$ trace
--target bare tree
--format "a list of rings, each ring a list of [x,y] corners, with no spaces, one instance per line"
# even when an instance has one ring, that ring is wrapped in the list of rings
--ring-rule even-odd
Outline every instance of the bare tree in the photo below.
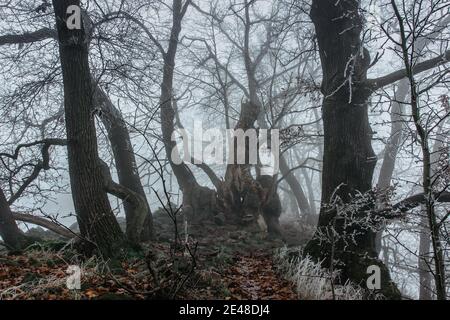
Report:
[[[422,151],[423,163],[423,178],[422,182],[424,195],[426,200],[425,203],[426,214],[428,219],[428,224],[431,234],[431,243],[432,243],[435,268],[434,274],[437,297],[438,300],[446,300],[444,255],[440,235],[440,226],[435,209],[432,170],[431,151],[429,139],[430,129],[423,124],[423,117],[421,113],[420,102],[420,97],[421,91],[418,87],[413,70],[417,53],[414,46],[411,46],[408,37],[414,39],[420,36],[419,32],[415,31],[415,27],[421,26],[419,23],[413,23],[414,28],[408,32],[406,28],[408,17],[405,12],[401,14],[395,0],[391,0],[391,4],[395,13],[396,18],[399,24],[401,41],[400,45],[406,72],[410,87],[410,100],[412,116]]]
[[[369,123],[367,105],[369,98],[373,92],[406,77],[408,71],[403,69],[376,79],[367,79],[367,72],[372,63],[369,52],[362,41],[363,17],[360,11],[360,1],[312,1],[311,17],[315,26],[323,73],[322,92],[324,96],[323,105],[324,137],[324,153],[322,179],[322,205],[316,237],[307,246],[305,252],[320,260],[325,259],[325,265],[330,265],[331,245],[325,241],[321,241],[320,235],[332,233],[351,235],[352,239],[344,239],[335,244],[335,257],[342,263],[342,275],[344,279],[350,279],[358,283],[364,282],[366,269],[370,265],[378,265],[381,269],[382,293],[390,298],[401,297],[391,280],[387,269],[378,258],[375,246],[375,230],[359,224],[346,224],[344,220],[333,226],[337,212],[335,208],[327,206],[336,196],[345,203],[351,203],[356,195],[371,192],[373,174],[377,159],[373,151],[371,141],[373,133]],[[439,66],[450,53],[446,52],[438,56],[415,65],[411,72],[417,74]],[[368,200],[365,205],[360,206],[354,214],[361,219],[366,218],[373,207],[373,201]]]
[[[73,200],[82,237],[91,241],[85,249],[86,254],[97,248],[88,248],[93,242],[104,257],[113,257],[120,253],[120,249],[124,244],[124,237],[111,209],[107,196],[103,186],[104,181],[99,161],[96,133],[92,111],[93,93],[88,56],[88,36],[84,24],[81,29],[70,30],[66,24],[67,14],[67,8],[71,5],[80,6],[80,1],[53,1],[59,42],[61,66],[63,72],[65,116],[68,146],[69,171],[71,179],[71,185]]]

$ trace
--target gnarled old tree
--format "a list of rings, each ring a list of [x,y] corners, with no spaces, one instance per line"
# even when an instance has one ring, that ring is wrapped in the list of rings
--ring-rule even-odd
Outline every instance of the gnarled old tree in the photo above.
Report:
[[[183,194],[183,211],[191,215],[195,220],[200,220],[206,216],[211,216],[222,210],[227,221],[242,224],[248,219],[256,223],[256,218],[260,214],[264,217],[269,227],[269,231],[274,233],[279,234],[278,218],[281,211],[281,205],[277,194],[266,180],[273,181],[273,177],[260,176],[254,180],[250,172],[249,164],[239,165],[235,163],[228,165],[224,181],[220,180],[210,168],[204,164],[198,165],[209,177],[217,189],[215,191],[199,185],[193,173],[185,163],[175,163],[171,156],[177,151],[176,142],[172,140],[175,129],[174,124],[177,112],[174,107],[173,80],[176,54],[178,45],[182,19],[190,4],[190,0],[182,4],[182,0],[174,0],[172,9],[173,13],[173,21],[168,48],[165,51],[156,39],[152,37],[152,39],[159,48],[163,56],[164,65],[163,70],[163,80],[161,86],[160,106],[161,110],[161,125],[165,150],[172,168]],[[242,104],[239,119],[235,129],[245,130],[253,128],[260,112],[259,106],[251,102]],[[234,137],[231,147],[236,151],[238,140]],[[244,153],[248,153],[248,143],[245,143]]]
[[[200,3],[192,5],[196,10],[207,18],[207,29],[214,30],[205,38],[193,37],[189,40],[202,43],[206,52],[200,59],[197,65],[212,74],[213,79],[217,78],[220,85],[216,90],[222,101],[228,129],[230,122],[229,118],[232,86],[236,86],[241,95],[245,96],[258,111],[255,122],[263,129],[281,128],[280,120],[294,108],[296,94],[289,94],[285,91],[297,91],[298,88],[290,88],[291,83],[284,83],[285,79],[296,75],[297,79],[301,77],[295,70],[301,65],[307,65],[308,55],[301,54],[302,60],[291,65],[288,61],[283,67],[278,67],[278,60],[282,60],[280,52],[287,51],[292,16],[289,11],[284,13],[282,2],[277,2],[269,6],[270,10],[258,12],[258,3],[254,1],[231,1],[229,5],[221,9],[220,2],[215,3],[206,9]],[[275,196],[279,181],[284,179],[292,192],[302,215],[306,221],[313,222],[315,218],[312,213],[314,203],[309,203],[302,186],[289,166],[285,154],[280,154],[279,165],[281,176],[281,180],[271,179],[273,185],[269,188]],[[233,49],[233,53],[222,52],[218,43],[224,41]],[[252,36],[262,31],[262,39],[255,44]],[[234,72],[234,68],[245,71],[243,78],[239,73]],[[280,110],[274,107],[275,101],[281,102]],[[230,54],[228,60],[223,61],[222,55]],[[278,86],[286,85],[289,89],[279,90]],[[238,61],[232,61],[235,55]],[[207,66],[211,60],[213,66]]]
[[[305,249],[305,253],[320,261],[327,267],[331,266],[341,270],[341,281],[349,279],[359,284],[366,284],[368,265],[379,265],[381,272],[381,293],[390,298],[400,298],[400,293],[391,280],[388,270],[378,258],[375,246],[375,230],[364,223],[359,223],[354,221],[369,221],[376,218],[374,211],[374,202],[371,198],[350,208],[350,217],[339,209],[355,202],[356,197],[371,191],[373,174],[377,159],[372,148],[371,141],[373,133],[370,126],[368,116],[368,101],[372,92],[407,76],[406,70],[400,70],[386,76],[374,80],[367,79],[367,72],[371,64],[370,55],[362,40],[363,20],[360,9],[360,1],[354,0],[335,1],[331,0],[313,0],[310,15],[315,27],[323,74],[322,91],[324,97],[322,106],[324,129],[324,153],[322,179],[322,201],[318,227],[315,235]],[[423,72],[448,60],[450,51],[442,55],[418,64],[412,69],[413,73]]]
[[[88,49],[89,41],[83,24],[80,29],[69,29],[66,20],[68,16],[67,12],[68,7],[72,5],[80,6],[80,1],[68,0],[54,0],[53,4],[58,34],[60,57],[64,86],[64,101],[65,117],[68,146],[68,157],[72,196],[81,234],[85,240],[85,251],[89,253],[96,248],[104,257],[113,257],[119,253],[125,239],[111,209],[107,194],[104,190],[104,179],[101,169],[97,147],[97,140],[92,106],[93,102],[93,89],[88,58]]]

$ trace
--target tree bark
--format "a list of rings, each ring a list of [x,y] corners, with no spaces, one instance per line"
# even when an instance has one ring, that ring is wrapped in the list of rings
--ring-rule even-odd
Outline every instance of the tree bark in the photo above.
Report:
[[[433,292],[431,286],[432,275],[430,254],[431,244],[431,240],[430,235],[431,231],[429,227],[426,215],[426,210],[422,210],[422,214],[420,221],[419,253],[418,261],[419,279],[419,300],[433,300]],[[430,158],[431,163],[430,170],[430,175],[432,179],[436,178],[439,173],[439,168],[440,160],[445,158],[446,152],[448,151],[445,143],[446,139],[443,129],[446,122],[445,120],[440,122],[437,128],[436,138]],[[445,101],[444,106],[445,108]]]
[[[249,161],[249,150],[251,141],[244,138],[244,141],[239,141],[245,145],[241,145],[236,137],[231,137],[230,150],[233,154],[233,158],[229,157],[229,161],[225,175],[225,180],[218,193],[221,205],[226,217],[229,222],[240,224],[245,222],[256,221],[258,216],[261,212],[261,203],[259,195],[260,192],[251,173],[252,166]],[[236,124],[234,130],[241,130],[245,133],[250,129],[254,129],[254,124],[260,111],[259,107],[251,102],[241,104],[239,119]],[[237,152],[241,152],[244,147],[245,160],[243,164],[238,164]]]
[[[59,43],[59,48],[64,86],[64,101],[66,129],[68,144],[68,159],[71,184],[72,196],[82,238],[86,240],[83,252],[88,255],[93,253],[93,249],[98,249],[98,253],[107,258],[114,257],[119,254],[121,248],[124,244],[124,237],[111,209],[107,195],[103,188],[104,181],[100,167],[93,110],[93,92],[89,67],[88,54],[88,41],[83,28],[79,30],[69,30],[65,22],[67,17],[67,8],[71,5],[80,6],[80,1],[74,0],[53,0]]]
[[[308,192],[308,200],[310,205],[311,213],[312,216],[317,216],[316,207],[315,209],[314,200],[315,202],[314,195],[315,192],[314,192],[312,180],[308,173],[306,169],[302,168],[301,172],[305,180],[305,182]]]
[[[316,235],[307,245],[304,252],[329,267],[341,269],[341,281],[349,280],[364,286],[368,276],[366,272],[369,265],[379,265],[381,273],[381,288],[379,292],[390,298],[400,298],[400,293],[391,280],[388,270],[378,258],[375,248],[375,231],[359,223],[348,223],[337,215],[337,209],[329,204],[337,198],[344,204],[350,204],[357,194],[364,194],[371,190],[376,157],[371,145],[372,132],[368,118],[368,102],[370,92],[365,85],[370,59],[368,51],[364,48],[360,38],[362,30],[362,18],[359,12],[359,1],[351,0],[337,2],[333,0],[314,0],[311,9],[311,17],[315,26],[323,73],[322,91],[324,98],[322,107],[324,128],[324,153],[322,179],[322,203]],[[369,201],[361,207],[356,209],[355,218],[364,219],[367,215],[367,211],[374,206],[373,201]],[[331,234],[338,234],[338,239],[324,239]],[[333,253],[334,259],[330,259]]]
[[[0,234],[6,246],[9,251],[17,251],[21,250],[24,246],[28,244],[28,240],[22,231],[18,227],[12,213],[4,193],[0,187]]]
[[[119,184],[135,193],[139,195],[145,203],[146,211],[136,210],[136,206],[126,200],[123,204],[126,218],[126,234],[128,239],[138,239],[145,241],[152,239],[153,233],[153,226],[152,215],[143,186],[140,179],[133,148],[127,126],[120,111],[114,105],[107,95],[93,79],[94,91],[95,107],[100,108],[102,112],[101,119],[106,129],[113,153],[119,181]]]
[[[380,201],[384,201],[384,195],[390,187],[395,165],[397,154],[399,150],[402,136],[402,132],[404,125],[402,115],[402,103],[405,102],[409,89],[408,81],[404,78],[400,83],[395,95],[395,101],[392,102],[391,117],[391,130],[389,139],[385,148],[383,160],[378,179],[377,187],[379,192],[381,193],[381,197]]]

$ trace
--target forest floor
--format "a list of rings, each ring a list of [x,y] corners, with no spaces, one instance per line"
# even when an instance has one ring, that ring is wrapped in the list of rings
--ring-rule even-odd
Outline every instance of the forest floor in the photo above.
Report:
[[[275,253],[285,246],[295,247],[303,245],[309,234],[291,221],[282,223],[286,241],[270,239],[260,229],[231,226],[219,226],[213,223],[189,227],[188,247],[184,243],[184,231],[180,232],[181,245],[175,246],[173,222],[162,214],[155,216],[156,241],[143,246],[143,250],[130,252],[118,263],[105,262],[98,258],[84,259],[79,257],[71,247],[60,242],[49,241],[34,245],[19,255],[8,255],[0,250],[0,299],[229,299],[236,300],[245,299],[253,300],[276,299],[287,300],[299,298],[292,285],[279,271],[274,259]],[[68,266],[80,266],[81,274],[81,290],[71,290],[67,289]],[[184,227],[181,222],[178,228],[183,231]]]

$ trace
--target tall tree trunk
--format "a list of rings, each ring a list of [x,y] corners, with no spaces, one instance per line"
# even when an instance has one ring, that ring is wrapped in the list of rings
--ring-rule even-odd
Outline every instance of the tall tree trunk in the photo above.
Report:
[[[417,140],[420,144],[422,153],[422,182],[423,192],[425,196],[425,206],[431,233],[431,240],[435,269],[434,275],[437,299],[440,300],[446,300],[446,292],[444,251],[442,247],[440,233],[440,226],[438,222],[438,217],[436,213],[434,194],[434,185],[435,181],[432,176],[432,156],[429,141],[430,128],[423,126],[422,121],[423,120],[419,103],[420,93],[415,78],[413,70],[415,52],[410,52],[411,47],[408,39],[411,34],[407,35],[405,28],[405,22],[394,0],[390,1],[400,28],[400,45],[407,78],[408,78],[410,87],[410,96],[411,114],[415,127],[417,136]]]
[[[4,193],[0,187],[0,234],[6,246],[9,251],[16,251],[22,249],[28,242],[27,238],[23,233],[18,227],[16,223]]]
[[[173,0],[173,17],[171,33],[168,47],[164,55],[163,77],[161,87],[160,104],[161,126],[162,133],[166,154],[179,186],[183,193],[183,212],[195,219],[202,220],[202,217],[210,215],[215,211],[215,203],[216,197],[214,191],[199,185],[192,172],[185,163],[178,164],[173,161],[172,156],[172,152],[176,147],[175,141],[172,141],[172,135],[175,130],[174,124],[175,118],[175,110],[173,104],[173,83],[175,62],[182,20],[187,8],[189,1],[183,7],[182,0]]]
[[[99,160],[93,109],[93,92],[89,67],[88,54],[88,40],[83,28],[79,29],[69,30],[66,25],[67,11],[68,6],[73,5],[80,6],[80,0],[53,0],[59,43],[59,47],[64,86],[64,101],[66,128],[68,143],[68,157],[72,196],[81,234],[93,246],[84,246],[84,253],[89,254],[93,253],[92,249],[98,249],[99,253],[106,258],[116,256],[124,243],[124,237],[111,209],[106,192],[104,190],[104,181]]]
[[[391,109],[391,129],[390,136],[384,151],[383,161],[378,178],[377,189],[377,204],[380,209],[388,203],[392,177],[395,167],[396,160],[400,147],[404,125],[402,115],[402,102],[403,104],[409,91],[409,87],[407,79],[403,79],[400,83],[398,88],[395,93],[395,101],[393,101]],[[383,228],[376,234],[376,249],[379,255],[381,248],[381,243]]]
[[[258,91],[259,85],[256,75],[258,62],[252,60],[251,47],[250,42],[252,23],[250,17],[250,13],[251,1],[245,0],[244,5],[245,18],[244,19],[244,32],[243,55],[248,87],[248,97],[252,105],[258,108],[257,120],[261,129],[270,129],[265,117],[265,112],[261,101],[258,96]],[[294,194],[300,210],[303,215],[307,217],[310,215],[310,208],[306,197],[301,185],[293,174],[289,169],[287,162],[282,153],[279,158],[279,168],[281,173]],[[272,210],[278,207],[279,197],[277,193],[277,179],[269,179],[263,178],[265,187],[265,192],[272,195],[273,199],[268,200],[268,206],[265,217],[272,215],[277,218],[271,218],[269,223],[273,224],[272,230],[280,230],[278,223],[278,219],[281,212],[281,202],[280,209]],[[270,185],[269,181],[272,181],[273,185]],[[266,214],[271,211],[273,214]]]
[[[124,201],[124,208],[126,219],[126,234],[128,239],[133,241],[138,240],[145,241],[151,239],[153,234],[153,225],[152,216],[145,192],[140,179],[133,148],[127,126],[120,111],[114,105],[107,95],[97,84],[93,79],[95,87],[94,98],[96,108],[100,107],[102,111],[102,121],[106,129],[113,153],[119,181],[119,184],[141,196],[147,208],[146,214],[141,216],[139,211],[128,202]]]
[[[286,183],[288,184],[294,195],[298,206],[302,215],[306,221],[312,220],[310,221],[314,221],[311,210],[310,205],[304,191],[297,178],[294,174],[290,169],[285,159],[284,155],[280,155],[279,163],[280,169],[281,174],[285,177]]]
[[[317,216],[316,208],[314,204],[315,200],[314,195],[315,193],[313,187],[312,179],[309,175],[307,170],[304,168],[302,168],[301,172],[305,180],[305,182],[308,192],[308,199],[310,206],[311,212],[311,216]]]
[[[294,174],[290,169],[288,163],[283,154],[279,154],[279,169],[286,182],[293,193],[301,213],[307,222],[314,222],[314,215],[313,217],[309,202],[301,185],[297,178]],[[250,99],[254,105],[259,106],[259,112],[257,120],[259,125],[262,129],[269,129],[269,126],[265,118],[265,114],[263,109],[262,104],[257,94],[256,89],[258,87],[257,82],[254,76],[248,76],[249,81],[249,85]],[[276,192],[277,186],[276,184],[270,188]],[[252,70],[254,68],[246,68],[251,70],[247,72],[250,74],[253,75]],[[276,181],[274,179],[274,184]]]
[[[391,280],[388,270],[378,258],[375,248],[375,232],[360,223],[347,223],[346,219],[337,216],[337,209],[329,204],[337,198],[345,205],[351,202],[358,193],[365,193],[371,190],[376,157],[371,145],[372,132],[368,118],[368,100],[371,94],[364,85],[370,60],[369,54],[361,42],[362,20],[359,11],[359,1],[353,0],[340,1],[328,0],[312,0],[311,17],[315,26],[323,73],[322,91],[324,98],[322,107],[324,128],[324,156],[323,160],[321,209],[316,233],[305,249],[305,253],[320,261],[326,266],[341,270],[341,281],[349,280],[364,286],[368,276],[367,267],[374,264],[380,267],[381,275],[381,293],[390,298],[400,298],[400,293]],[[364,206],[357,208],[353,218],[364,219],[375,204],[369,200]],[[337,234],[338,238],[327,239],[330,234]],[[334,260],[330,259],[333,252]]]
[[[377,187],[378,191],[378,201],[379,206],[383,206],[386,203],[391,182],[395,166],[396,159],[400,146],[404,124],[404,120],[401,115],[403,110],[402,104],[406,103],[406,99],[409,92],[409,86],[408,79],[404,79],[399,82],[397,90],[395,91],[394,98],[396,100],[392,102],[391,117],[391,130],[390,137],[384,151],[384,156],[378,179]],[[433,32],[429,34],[426,38],[420,38],[416,40],[415,47],[416,52],[421,52],[429,42],[433,40],[433,38],[439,35],[450,22],[450,17],[445,17],[435,25]],[[377,234],[377,252],[381,247],[381,241],[382,231]]]
[[[422,210],[423,217],[421,217],[420,225],[419,250],[418,264],[419,276],[419,300],[433,300],[433,292],[431,286],[432,280],[432,276],[430,268],[431,267],[430,254],[431,239],[430,238],[430,231],[428,225],[428,221],[425,215],[426,213]]]

